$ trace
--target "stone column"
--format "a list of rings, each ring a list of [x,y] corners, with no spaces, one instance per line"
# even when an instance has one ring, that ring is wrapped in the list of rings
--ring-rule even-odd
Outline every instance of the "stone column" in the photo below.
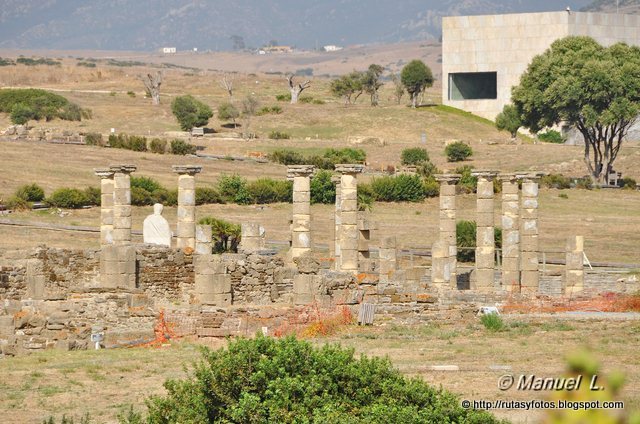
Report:
[[[433,243],[431,251],[432,256],[431,277],[431,282],[433,286],[439,289],[452,287],[451,282],[451,268],[453,261],[450,256],[450,247],[448,243],[440,239]]]
[[[131,243],[131,228],[132,224],[131,215],[131,192],[130,175],[138,168],[134,165],[113,165],[109,168],[114,174],[114,186],[113,195],[114,199],[113,212],[113,244],[118,245],[127,245]]]
[[[211,225],[196,225],[195,232],[195,254],[212,254],[212,229]]]
[[[370,242],[372,238],[372,232],[377,230],[377,223],[370,220],[368,212],[359,212],[358,223],[357,221],[358,233],[358,256],[359,270],[360,272],[369,273],[373,272],[375,268],[371,259],[370,248]]]
[[[178,188],[177,229],[177,247],[182,249],[187,248],[195,249],[195,175],[201,172],[202,167],[193,165],[173,165],[173,172],[178,174]]]
[[[542,174],[537,173],[523,174],[521,206],[520,239],[521,243],[521,258],[520,262],[521,276],[521,291],[524,293],[537,293],[539,284],[539,262],[538,221],[538,179]]]
[[[439,219],[439,236],[438,241],[442,242],[442,246],[437,246],[436,250],[444,248],[447,252],[447,264],[443,264],[442,269],[448,270],[446,279],[450,288],[457,289],[457,254],[456,231],[456,184],[462,176],[459,174],[439,174],[434,176],[440,184],[439,200],[440,204]]]
[[[358,221],[357,192],[357,175],[363,171],[365,165],[357,164],[339,164],[335,166],[335,170],[341,174],[340,188],[340,226],[338,234],[339,238],[340,261],[338,270],[344,272],[351,272],[355,274],[358,272],[358,229],[357,225]]]
[[[502,226],[502,283],[503,289],[509,292],[520,293],[520,244],[519,221],[519,192],[518,179],[515,174],[501,174],[499,177],[502,183],[502,216],[501,220]]]
[[[239,249],[244,253],[249,253],[265,249],[265,232],[264,227],[257,223],[241,223],[241,239]]]
[[[484,291],[490,291],[494,288],[495,264],[494,205],[494,194],[493,181],[498,172],[494,171],[478,171],[471,174],[478,178],[477,186],[476,235],[475,266],[475,288]]]
[[[114,176],[115,172],[109,169],[95,169],[95,174],[101,178],[101,209],[100,232],[100,246],[110,245],[114,243],[113,237],[114,221],[114,214],[113,210],[114,206]]]
[[[575,236],[567,239],[566,251],[565,280],[565,293],[576,293],[584,290],[584,236]]]
[[[291,245],[290,256],[291,260],[298,257],[311,253],[311,233],[310,229],[311,225],[310,204],[310,177],[314,170],[314,165],[296,165],[294,166],[289,166],[287,175],[288,179],[293,180],[293,196],[292,194],[293,206],[291,228]]]
[[[341,218],[340,214],[341,210],[341,190],[340,177],[335,176],[332,180],[336,183],[336,196],[335,200],[334,223],[334,270],[340,270],[340,241],[339,234],[341,223]]]
[[[390,236],[382,238],[379,250],[379,281],[384,282],[388,281],[390,277],[394,274],[397,269],[397,251],[396,236]]]

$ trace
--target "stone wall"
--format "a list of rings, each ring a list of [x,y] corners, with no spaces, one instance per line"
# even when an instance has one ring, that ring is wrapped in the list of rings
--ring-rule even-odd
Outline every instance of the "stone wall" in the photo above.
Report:
[[[180,301],[189,302],[194,287],[193,256],[184,254],[182,250],[150,245],[142,245],[137,248],[137,287],[152,297],[157,300]]]

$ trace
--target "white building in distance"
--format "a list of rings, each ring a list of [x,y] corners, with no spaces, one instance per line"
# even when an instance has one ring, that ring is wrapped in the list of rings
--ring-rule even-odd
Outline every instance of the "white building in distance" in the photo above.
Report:
[[[443,18],[443,38],[442,55],[443,87],[442,96],[443,104],[464,110],[491,120],[510,102],[512,87],[518,84],[521,76],[534,56],[541,54],[556,40],[568,36],[589,36],[606,46],[619,42],[640,45],[640,15],[634,15],[575,12],[567,10],[559,12],[447,17]]]
[[[162,53],[167,54],[175,54],[177,50],[176,47],[163,47],[162,49]]]

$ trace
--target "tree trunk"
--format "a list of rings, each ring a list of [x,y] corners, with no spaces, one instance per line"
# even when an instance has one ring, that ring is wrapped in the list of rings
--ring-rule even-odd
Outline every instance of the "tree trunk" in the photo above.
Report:
[[[151,96],[153,105],[160,105],[160,87],[162,83],[163,75],[161,71],[159,71],[154,75],[148,74],[140,76],[139,77],[145,86],[146,90]]]
[[[291,87],[290,90],[291,95],[291,99],[290,103],[292,104],[296,104],[298,101],[299,95],[301,91],[296,87]]]
[[[379,96],[377,92],[377,91],[371,94],[371,106],[378,106],[379,102]]]
[[[412,104],[412,108],[416,108],[417,106],[417,93],[412,93],[411,96]]]

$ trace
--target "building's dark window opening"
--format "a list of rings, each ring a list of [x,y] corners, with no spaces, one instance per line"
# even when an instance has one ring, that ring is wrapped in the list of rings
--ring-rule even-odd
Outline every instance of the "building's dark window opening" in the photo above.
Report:
[[[497,72],[476,72],[474,73],[449,73],[449,100],[463,100],[486,99],[497,99]]]

